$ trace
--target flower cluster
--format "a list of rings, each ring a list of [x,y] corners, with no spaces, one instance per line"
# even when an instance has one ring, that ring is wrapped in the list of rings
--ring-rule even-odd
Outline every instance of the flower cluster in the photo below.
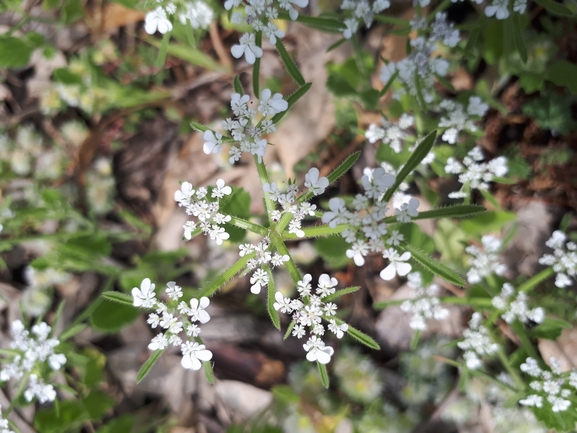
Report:
[[[574,397],[577,391],[577,371],[573,371],[568,375],[561,372],[560,367],[560,363],[554,358],[550,358],[551,367],[550,371],[542,370],[535,359],[531,358],[527,358],[525,362],[520,367],[522,371],[535,379],[530,382],[529,386],[533,392],[525,398],[519,401],[520,405],[541,408],[546,404],[551,405],[551,411],[555,413],[566,411],[572,404],[571,398]]]
[[[302,222],[307,216],[315,216],[316,206],[305,201],[300,202],[297,198],[298,191],[298,186],[293,183],[289,183],[286,192],[282,192],[274,181],[273,183],[263,183],[263,190],[271,200],[279,205],[281,209],[273,209],[270,216],[273,221],[279,221],[283,214],[291,214],[291,219],[288,226],[288,232],[294,234],[298,237],[303,237]],[[305,176],[305,181],[304,185],[308,188],[309,192],[316,196],[322,194],[329,185],[329,180],[325,177],[321,177],[318,168],[312,167]]]
[[[3,417],[2,415],[1,406],[0,407],[0,433],[16,433],[12,430],[10,430],[8,420]]]
[[[566,288],[573,284],[573,279],[577,278],[577,244],[574,242],[567,242],[567,236],[562,232],[558,230],[553,232],[551,238],[546,242],[546,246],[554,250],[553,254],[546,254],[538,260],[540,264],[552,267],[556,275],[555,285],[560,288]]]
[[[481,240],[483,250],[474,244],[466,247],[465,251],[472,256],[467,260],[470,267],[467,273],[468,282],[472,284],[478,283],[488,275],[495,274],[501,276],[507,271],[507,267],[500,262],[499,254],[502,244],[501,240],[491,235],[484,235]]]
[[[412,266],[407,262],[412,255],[408,252],[400,253],[395,247],[399,246],[405,237],[397,230],[389,230],[388,225],[383,220],[389,210],[388,202],[381,200],[387,190],[393,186],[396,180],[395,176],[388,173],[381,167],[375,169],[366,169],[361,181],[365,190],[365,194],[357,194],[352,203],[355,211],[348,211],[344,199],[338,198],[332,198],[329,202],[329,211],[322,216],[322,221],[333,228],[340,224],[346,224],[347,228],[340,235],[352,246],[346,253],[347,257],[352,258],[357,266],[362,266],[365,262],[364,257],[371,252],[382,254],[391,263],[379,273],[382,279],[389,280],[394,278],[396,274],[403,276],[408,274]],[[418,215],[419,201],[415,198],[397,191],[393,196],[392,203],[396,222],[404,223],[409,222]]]
[[[53,350],[61,343],[57,338],[50,338],[51,328],[44,322],[34,325],[29,332],[20,320],[12,321],[10,332],[13,340],[9,346],[19,352],[11,361],[0,370],[0,381],[6,381],[12,379],[19,381],[29,374],[29,379],[24,394],[25,399],[30,402],[36,397],[40,403],[52,401],[56,398],[56,392],[51,384],[47,384],[39,375],[46,363],[53,372],[58,371],[66,362],[66,356]]]
[[[366,28],[370,28],[372,24],[374,15],[379,13],[390,7],[390,0],[375,0],[371,3],[367,0],[342,0],[341,9],[351,11],[353,17],[344,19],[344,24],[347,26],[343,33],[344,39],[350,39],[353,33],[356,33],[359,27],[360,20],[363,20]]]
[[[165,292],[169,299],[168,304],[156,299],[155,285],[147,278],[142,281],[140,288],[132,288],[133,306],[138,307],[157,310],[149,314],[147,322],[154,328],[160,327],[164,330],[153,338],[148,346],[151,351],[164,350],[169,346],[180,347],[183,356],[181,360],[182,367],[186,369],[199,370],[202,365],[201,361],[209,361],[212,357],[212,352],[206,349],[205,345],[200,343],[199,337],[201,329],[195,322],[206,323],[210,320],[210,315],[205,310],[211,302],[206,296],[199,299],[194,298],[188,303],[178,300],[183,297],[182,289],[173,282],[168,282]],[[184,338],[183,333],[189,338]]]
[[[400,305],[401,310],[407,313],[413,313],[409,325],[412,329],[419,330],[427,330],[427,320],[443,320],[448,317],[449,311],[441,306],[438,296],[440,289],[438,285],[432,284],[427,287],[423,286],[422,278],[420,273],[415,272],[408,275],[408,283],[410,287],[414,289],[414,293],[411,299],[406,300]]]
[[[270,118],[276,114],[288,110],[288,104],[280,93],[273,94],[269,89],[264,89],[261,94],[261,98],[256,111],[249,106],[250,96],[233,93],[231,97],[231,107],[236,119],[228,118],[222,122],[223,128],[231,134],[233,140],[240,144],[231,146],[229,160],[231,164],[239,161],[243,152],[249,153],[257,157],[260,163],[266,151],[267,141],[262,136],[276,131],[276,126]],[[224,138],[221,133],[208,130],[204,134],[205,141],[203,149],[206,154],[221,152]],[[260,113],[259,119],[255,117]]]
[[[231,216],[222,214],[219,210],[220,208],[220,201],[223,197],[231,194],[232,190],[230,186],[226,186],[224,180],[218,179],[215,186],[210,193],[210,197],[213,201],[208,198],[208,190],[202,186],[196,189],[188,182],[182,182],[181,189],[176,191],[174,197],[180,206],[185,207],[187,214],[195,216],[199,222],[187,221],[184,226],[184,237],[189,240],[192,238],[194,232],[199,230],[216,242],[217,245],[221,245],[230,236],[222,226],[231,220]]]
[[[340,339],[348,329],[348,324],[339,324],[336,318],[337,305],[331,302],[327,302],[326,298],[335,293],[338,281],[327,274],[322,274],[319,278],[315,292],[313,293],[311,282],[313,277],[307,273],[297,285],[300,299],[285,298],[281,292],[276,291],[274,308],[282,313],[291,314],[295,325],[292,330],[292,335],[300,339],[309,331],[309,340],[302,346],[307,353],[306,358],[312,362],[317,361],[322,364],[328,364],[334,352],[333,348],[325,345],[321,338],[325,332],[325,327],[322,322],[323,319],[329,322],[328,329]]]
[[[241,244],[239,247],[239,255],[243,257],[249,254],[254,254],[254,257],[250,258],[247,264],[247,268],[254,271],[250,279],[252,285],[250,290],[254,294],[260,294],[262,287],[268,286],[269,280],[269,275],[267,271],[267,266],[275,267],[280,266],[289,260],[289,256],[270,252],[270,238],[265,238],[256,245],[248,244]]]
[[[511,12],[522,14],[525,13],[527,5],[527,0],[512,0],[512,10],[510,7],[510,0],[493,0],[490,5],[485,6],[484,12],[487,17],[493,17],[493,16],[499,20],[503,20],[509,17]],[[482,4],[484,0],[472,0],[478,4]],[[453,3],[457,2],[461,2],[464,0],[452,0]]]
[[[438,126],[442,128],[447,128],[442,136],[443,140],[451,144],[455,144],[458,138],[459,132],[465,130],[470,132],[474,132],[478,129],[475,123],[478,119],[484,116],[489,108],[487,104],[483,102],[481,98],[477,96],[470,96],[467,107],[462,104],[446,99],[439,104],[439,108],[447,112],[441,119]]]
[[[226,0],[224,5],[226,10],[230,10],[233,8],[239,8],[241,4],[245,4],[244,13],[238,10],[232,13],[231,21],[236,24],[240,24],[244,21],[253,28],[254,32],[262,32],[271,45],[276,45],[277,38],[282,39],[286,33],[277,27],[274,21],[279,18],[279,13],[283,10],[287,12],[293,21],[297,19],[299,14],[295,7],[303,8],[307,6],[310,0]],[[240,58],[244,55],[248,63],[254,64],[256,58],[260,58],[263,53],[262,48],[257,45],[254,33],[246,33],[241,36],[239,43],[231,48],[232,55],[236,58]]]
[[[469,328],[463,332],[464,340],[457,343],[458,347],[464,350],[463,358],[465,359],[466,364],[469,369],[478,369],[482,364],[481,358],[484,356],[488,356],[492,355],[498,351],[499,345],[492,342],[492,341],[487,328],[482,323],[482,314],[476,311],[469,322]]]
[[[449,47],[455,47],[460,40],[460,32],[454,29],[453,24],[447,23],[446,13],[438,13],[430,26],[424,18],[416,18],[411,21],[412,30],[418,32],[418,36],[410,41],[411,51],[408,57],[398,62],[390,62],[381,69],[380,79],[386,85],[396,72],[404,87],[395,91],[393,97],[397,100],[407,92],[411,95],[417,97],[420,93],[427,104],[434,101],[434,92],[433,88],[435,75],[444,76],[448,73],[449,64],[447,60],[432,56],[436,49],[437,43],[442,43]]]
[[[404,113],[397,122],[389,121],[383,118],[381,121],[381,126],[371,124],[365,134],[365,136],[370,143],[374,143],[380,139],[384,144],[388,144],[395,153],[399,153],[403,151],[403,146],[404,141],[409,135],[407,131],[414,125],[414,117]]]
[[[507,159],[503,156],[493,159],[487,163],[483,162],[484,156],[481,148],[477,146],[471,150],[463,160],[462,164],[452,157],[448,158],[445,168],[446,173],[451,174],[459,174],[458,180],[463,185],[460,190],[449,194],[449,197],[455,199],[467,197],[468,193],[473,189],[484,190],[488,190],[489,187],[488,182],[492,182],[495,177],[502,177],[508,172]]]
[[[144,28],[147,33],[152,35],[157,31],[162,34],[172,31],[173,27],[173,21],[175,16],[183,25],[189,25],[194,29],[207,29],[214,19],[214,11],[202,0],[167,1],[155,0],[156,5],[155,9],[146,14]]]
[[[543,308],[539,307],[530,310],[527,306],[527,296],[525,292],[519,292],[513,300],[515,289],[511,284],[505,283],[502,288],[500,295],[494,297],[492,303],[494,307],[503,312],[501,316],[508,324],[512,323],[516,320],[523,322],[530,320],[536,323],[542,323],[545,317],[545,312]]]

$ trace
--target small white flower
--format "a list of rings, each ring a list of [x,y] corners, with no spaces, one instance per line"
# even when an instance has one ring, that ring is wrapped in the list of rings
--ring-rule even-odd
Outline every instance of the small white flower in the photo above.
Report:
[[[192,321],[199,321],[204,324],[210,320],[210,315],[204,310],[209,306],[210,302],[209,298],[205,297],[201,297],[200,301],[199,299],[194,298],[190,300],[190,309],[187,314],[190,316]]]
[[[254,64],[257,58],[262,57],[263,52],[260,47],[256,46],[255,35],[251,33],[244,33],[240,39],[239,44],[233,45],[231,49],[231,53],[235,58],[240,59],[244,54],[246,61],[250,64]]]
[[[348,325],[345,323],[341,325],[338,325],[334,319],[331,319],[328,326],[329,330],[334,333],[337,338],[340,339],[344,336],[344,333],[348,331]]]
[[[203,150],[205,154],[209,154],[216,153],[220,152],[222,148],[222,134],[218,132],[214,133],[211,129],[204,132],[203,137],[205,141],[203,145]]]
[[[254,294],[259,294],[261,290],[262,286],[268,285],[269,279],[267,274],[264,270],[259,268],[255,272],[251,277],[250,281],[252,285],[250,291]]]
[[[411,258],[411,252],[404,252],[401,256],[394,248],[389,248],[383,252],[383,257],[389,259],[390,263],[387,267],[380,272],[380,277],[384,280],[390,280],[396,276],[394,275],[405,276],[411,271],[412,267],[409,263],[405,263]]]
[[[133,304],[135,307],[150,308],[154,306],[156,302],[154,289],[156,284],[153,284],[149,278],[145,278],[141,283],[140,288],[133,288],[131,293],[133,297]]]
[[[495,16],[499,20],[503,20],[509,18],[509,13],[508,6],[509,0],[493,0],[492,5],[485,7],[485,16],[490,17]]]
[[[318,280],[317,290],[317,294],[322,298],[334,293],[336,292],[334,287],[338,285],[337,278],[331,277],[327,274],[321,274]]]
[[[158,30],[162,35],[173,30],[173,26],[167,16],[165,9],[161,5],[154,10],[147,13],[145,19],[145,24],[144,29],[148,34],[152,35]]]
[[[175,300],[177,300],[183,296],[182,290],[180,286],[176,285],[175,281],[171,281],[167,283],[166,293],[170,299]]]
[[[163,334],[157,334],[151,341],[148,346],[148,349],[153,351],[160,350],[164,350],[169,345],[168,338]]]
[[[328,223],[330,228],[335,228],[338,224],[347,223],[346,216],[348,212],[345,206],[345,202],[341,198],[336,197],[329,199],[329,207],[330,211],[325,213],[322,217],[322,223]]]
[[[271,98],[272,93],[270,89],[264,89],[261,94],[260,102],[258,107],[258,111],[262,112],[263,116],[272,116],[276,114],[288,110],[288,102],[283,99],[283,95],[279,93],[275,93]]]
[[[382,83],[386,85],[390,80],[393,75],[394,75],[396,71],[396,67],[394,62],[390,62],[386,65],[383,65],[381,68],[380,79]]]
[[[230,195],[232,193],[232,189],[230,186],[226,186],[224,180],[219,178],[216,182],[216,186],[217,187],[212,190],[212,197],[220,199],[226,195]]]
[[[304,185],[316,196],[317,195],[323,194],[325,190],[328,186],[329,182],[328,178],[324,177],[319,177],[319,171],[316,167],[312,167],[305,176],[305,181]]]
[[[292,312],[292,308],[290,306],[291,302],[290,298],[285,298],[282,294],[281,292],[277,291],[275,294],[275,298],[276,302],[273,304],[273,308],[278,311],[280,310],[281,313],[288,313]]]
[[[302,347],[307,351],[306,359],[311,362],[317,361],[322,364],[328,364],[334,352],[333,348],[329,346],[325,346],[325,343],[316,336],[312,336]]]
[[[205,345],[202,345],[196,342],[191,342],[187,341],[181,345],[181,349],[183,353],[183,357],[181,361],[181,365],[186,369],[199,370],[202,365],[201,361],[209,361],[212,357],[212,352],[206,349]]]

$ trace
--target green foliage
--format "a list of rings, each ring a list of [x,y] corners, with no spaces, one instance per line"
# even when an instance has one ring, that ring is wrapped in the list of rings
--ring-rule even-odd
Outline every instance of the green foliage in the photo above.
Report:
[[[102,332],[113,333],[117,332],[125,326],[135,321],[139,314],[138,310],[131,305],[122,304],[118,302],[118,298],[112,301],[105,297],[92,313],[90,317],[90,325]]]
[[[344,267],[351,260],[346,257],[346,252],[349,248],[349,246],[341,236],[331,236],[320,238],[315,240],[314,245],[315,248],[320,257],[325,261],[327,265],[333,269],[339,269]]]
[[[142,366],[139,371],[137,375],[137,383],[140,383],[150,372],[154,366],[160,358],[164,352],[164,350],[157,350],[152,352],[152,353]]]
[[[376,109],[379,96],[378,92],[370,85],[370,76],[375,68],[374,59],[367,53],[358,53],[356,57],[350,58],[341,64],[327,63],[327,68],[329,76],[327,80],[326,86],[335,96],[351,98],[358,100],[368,109]]]
[[[504,228],[506,224],[515,221],[516,217],[515,213],[506,211],[489,211],[475,217],[463,220],[460,225],[461,229],[470,235],[478,236],[479,235],[492,232],[499,232]]]
[[[251,199],[250,194],[241,188],[233,188],[233,191],[229,198],[221,204],[221,211],[226,214],[239,217],[244,219],[248,219],[250,215],[250,209]],[[230,234],[229,240],[232,242],[240,242],[245,238],[246,230],[235,227],[230,223],[225,225],[226,232]]]
[[[536,98],[529,100],[523,107],[523,113],[534,118],[537,125],[543,129],[549,129],[553,131],[564,135],[577,128],[577,121],[572,117],[571,108],[573,102],[573,98],[552,92],[543,94]]]

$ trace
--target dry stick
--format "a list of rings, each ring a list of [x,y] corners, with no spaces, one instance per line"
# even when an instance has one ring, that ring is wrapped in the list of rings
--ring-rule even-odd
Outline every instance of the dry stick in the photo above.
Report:
[[[216,22],[211,23],[209,32],[212,43],[218,57],[222,64],[229,70],[233,70],[233,65],[228,51],[224,47],[221,40],[218,30]]]

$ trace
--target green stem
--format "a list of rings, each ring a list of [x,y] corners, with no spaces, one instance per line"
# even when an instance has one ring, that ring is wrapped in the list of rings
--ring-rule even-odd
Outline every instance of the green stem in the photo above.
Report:
[[[254,156],[254,158],[258,173],[261,183],[261,187],[265,183],[270,183],[267,170],[263,161],[259,162],[257,156]],[[265,192],[264,195],[265,206],[267,211],[267,215],[269,222],[269,226],[271,223],[271,215],[273,210],[275,210],[275,206],[274,202],[270,199],[269,194]]]
[[[507,371],[516,385],[520,389],[524,389],[524,384],[523,379],[519,376],[518,372],[511,366],[509,360],[500,345],[497,354],[499,359],[501,363]]]
[[[231,224],[239,228],[244,229],[262,236],[268,236],[269,232],[269,229],[262,226],[243,219],[235,216],[231,216],[230,224]]]
[[[554,270],[551,268],[547,268],[531,278],[527,281],[523,283],[518,287],[518,291],[521,292],[525,291],[529,291],[536,287],[540,283],[548,278],[554,274]]]
[[[28,383],[29,378],[31,374],[31,371],[28,371],[21,380],[18,388],[16,393],[12,398],[9,407],[4,411],[3,412],[3,417],[6,418],[11,412],[13,410],[16,403],[24,391],[24,389]]]
[[[255,256],[254,253],[246,255],[242,257],[207,286],[200,295],[201,297],[205,296],[209,297],[213,295],[219,288],[231,279],[243,269],[247,264],[249,260]]]
[[[277,232],[283,232],[283,231],[287,226],[292,218],[292,214],[288,212],[285,212],[281,217],[281,218],[277,224],[276,227]],[[295,234],[295,239],[297,238]]]
[[[502,382],[495,377],[488,374],[479,370],[475,370],[467,369],[470,374],[486,379],[497,384],[502,387],[506,388],[516,393],[518,390],[506,383]],[[463,365],[460,363],[451,359],[435,355],[433,357],[438,360],[446,364],[453,366],[457,368],[463,368]]]
[[[289,273],[295,284],[302,280],[301,274],[293,260],[287,248],[282,239],[274,239],[277,237],[271,237],[271,241],[276,249],[280,255],[286,255],[290,258],[285,264]]]
[[[303,237],[299,237],[295,234],[286,232],[282,232],[282,236],[284,240],[306,239],[324,236],[329,236],[339,234],[348,228],[348,225],[342,224],[343,225],[338,225],[334,228],[329,227],[328,225],[324,225],[312,227],[309,227],[302,229],[306,235]]]

